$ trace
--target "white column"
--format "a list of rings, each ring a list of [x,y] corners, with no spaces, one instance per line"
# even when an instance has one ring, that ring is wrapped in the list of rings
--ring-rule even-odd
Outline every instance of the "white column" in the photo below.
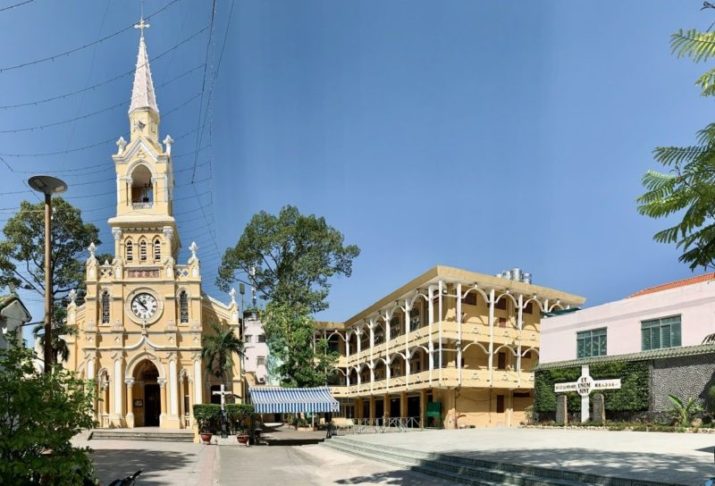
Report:
[[[432,381],[432,379],[434,364],[433,353],[434,347],[432,339],[432,330],[434,319],[434,308],[433,303],[434,287],[430,285],[428,288],[428,331],[429,335],[428,348],[429,377],[429,381]]]
[[[370,333],[369,352],[370,359],[371,363],[373,361],[374,345],[374,330],[375,322],[374,318],[369,320],[368,325]]]
[[[199,359],[194,361],[194,404],[202,404],[202,379],[201,360]]]
[[[517,317],[518,333],[517,358],[516,369],[517,367],[517,382],[520,386],[521,378],[521,357],[522,359],[521,343],[523,324],[523,296],[524,295],[520,294],[518,300],[518,313]]]
[[[177,371],[176,360],[172,359],[169,363],[169,399],[170,407],[168,408],[171,417],[178,417],[177,382]]]
[[[92,358],[88,361],[87,366],[86,377],[88,380],[95,379],[95,360],[96,359]]]
[[[409,301],[405,298],[405,305],[403,309],[404,315],[404,337],[405,373],[405,384],[407,388],[409,385],[409,380],[411,369],[410,369],[409,346],[409,335],[411,331],[411,315],[412,306]]]
[[[439,372],[438,370],[439,381],[443,380],[442,379],[443,359],[443,327],[442,323],[443,319],[443,296],[444,284],[441,279],[438,283],[438,318],[439,316],[438,325],[438,344],[439,356],[438,354]]]
[[[492,287],[489,294],[489,313],[488,317],[489,333],[489,347],[488,366],[490,386],[492,386],[493,382],[493,363],[494,329],[494,315],[495,295],[495,291]]]
[[[357,354],[360,355],[361,351],[361,336],[364,331],[362,329],[358,329],[357,331],[356,329],[357,348]]]
[[[350,369],[349,365],[350,357],[350,340],[352,333],[351,331],[347,331],[345,335],[346,362],[346,386],[350,387]]]
[[[122,392],[124,381],[122,378],[122,360],[123,359],[119,358],[114,360],[114,385],[113,389],[114,397],[114,414],[121,418],[122,415],[123,403]]]
[[[461,385],[462,381],[462,345],[461,341],[462,335],[462,304],[461,283],[458,283],[456,287],[457,301],[456,299],[457,335],[457,360],[458,380],[458,384]]]

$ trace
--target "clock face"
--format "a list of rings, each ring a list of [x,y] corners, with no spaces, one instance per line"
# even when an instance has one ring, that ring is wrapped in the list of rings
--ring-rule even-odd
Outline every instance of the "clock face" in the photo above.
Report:
[[[140,319],[147,320],[151,319],[156,314],[158,307],[157,299],[151,294],[144,292],[136,295],[131,302],[131,309],[135,316]]]

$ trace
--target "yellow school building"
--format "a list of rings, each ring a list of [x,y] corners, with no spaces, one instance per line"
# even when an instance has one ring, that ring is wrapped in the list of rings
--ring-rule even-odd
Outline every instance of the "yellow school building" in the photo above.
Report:
[[[331,348],[339,352],[338,373],[330,390],[341,403],[341,415],[361,422],[380,425],[394,423],[452,428],[518,425],[526,420],[527,409],[533,402],[534,369],[538,363],[542,314],[581,305],[586,300],[576,295],[532,284],[530,276],[516,269],[494,276],[443,266],[436,266],[342,323],[317,322],[315,337],[327,339]]]

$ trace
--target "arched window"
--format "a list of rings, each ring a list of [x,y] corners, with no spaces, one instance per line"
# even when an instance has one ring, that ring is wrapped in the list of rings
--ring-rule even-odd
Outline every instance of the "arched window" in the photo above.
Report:
[[[182,290],[179,295],[179,309],[180,323],[188,323],[189,321],[188,301],[188,297],[186,291]]]
[[[132,240],[127,240],[125,247],[125,251],[126,261],[128,262],[132,262],[133,260],[133,244]]]
[[[161,258],[161,243],[159,238],[158,237],[154,239],[153,244],[153,258],[155,262],[160,262]]]
[[[133,171],[131,177],[132,181],[131,194],[131,200],[135,209],[147,207],[151,207],[154,199],[154,194],[152,180],[152,174],[146,166],[142,165],[138,165]]]
[[[110,299],[109,292],[105,290],[102,292],[101,299],[101,322],[104,324],[108,324],[110,321]]]
[[[146,241],[142,239],[139,244],[139,257],[140,261],[146,261],[147,259],[147,245]]]

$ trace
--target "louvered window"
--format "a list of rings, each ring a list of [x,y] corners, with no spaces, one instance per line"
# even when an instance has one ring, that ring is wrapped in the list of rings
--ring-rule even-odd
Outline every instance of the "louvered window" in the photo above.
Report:
[[[125,251],[127,263],[133,261],[133,242],[129,239],[126,243],[126,251]]]
[[[153,257],[155,262],[159,262],[161,259],[161,244],[159,238],[156,238],[153,243]]]
[[[146,261],[147,259],[147,244],[145,240],[141,240],[139,244],[139,255],[140,261]]]
[[[180,323],[188,323],[189,321],[188,301],[188,297],[186,291],[181,291],[179,295],[179,303]]]
[[[108,291],[103,291],[101,298],[101,323],[106,324],[110,322],[110,297]]]

